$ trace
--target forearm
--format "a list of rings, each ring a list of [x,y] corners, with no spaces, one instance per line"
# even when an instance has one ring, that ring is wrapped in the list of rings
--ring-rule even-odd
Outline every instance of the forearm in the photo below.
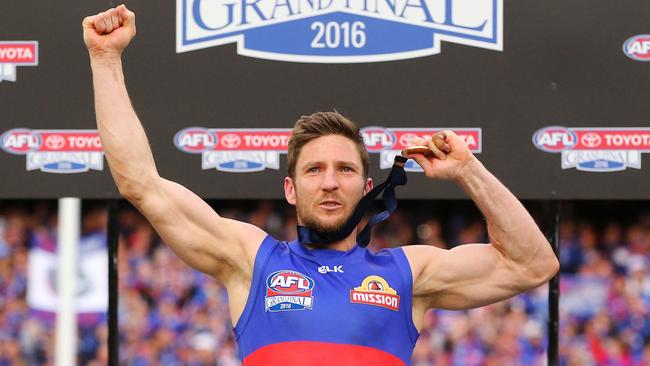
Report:
[[[508,259],[525,270],[526,274],[534,278],[541,277],[548,277],[550,272],[556,273],[557,261],[550,245],[530,215],[517,198],[493,175],[475,158],[472,158],[462,169],[458,179],[459,184],[476,204],[486,218],[491,244]]]
[[[127,197],[137,198],[142,191],[151,184],[151,180],[158,177],[150,147],[144,130],[131,104],[125,85],[121,61],[118,56],[110,57],[101,57],[95,56],[91,57],[97,124],[102,145],[114,179],[121,193]]]

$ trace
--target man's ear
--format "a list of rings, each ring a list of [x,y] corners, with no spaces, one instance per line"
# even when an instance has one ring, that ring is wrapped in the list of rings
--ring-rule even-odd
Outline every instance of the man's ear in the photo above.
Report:
[[[373,188],[374,187],[372,178],[367,178],[365,184],[363,193],[364,195],[371,191]]]
[[[292,178],[287,176],[284,180],[284,188],[285,198],[288,203],[295,206],[296,202],[296,198],[294,182],[293,182]]]

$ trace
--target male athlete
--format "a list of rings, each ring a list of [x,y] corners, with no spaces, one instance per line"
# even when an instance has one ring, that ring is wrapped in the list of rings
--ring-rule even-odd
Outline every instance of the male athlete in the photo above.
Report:
[[[451,131],[434,135],[435,142],[421,139],[416,144],[428,146],[432,154],[417,153],[410,156],[422,166],[427,177],[454,181],[463,188],[486,217],[490,244],[468,244],[445,250],[430,246],[406,246],[373,254],[356,244],[356,230],[342,240],[325,244],[277,241],[255,226],[218,216],[203,200],[182,186],[159,176],[145,133],[131,105],[124,81],[120,55],[135,35],[135,14],[122,5],[83,20],[84,40],[89,51],[93,77],[98,129],[110,169],[121,194],[144,214],[167,245],[190,266],[214,277],[226,286],[235,333],[243,365],[408,365],[427,308],[466,309],[494,303],[539,286],[556,274],[559,264],[549,244],[523,206],[472,154],[465,143]],[[373,188],[372,180],[367,177],[368,157],[357,127],[337,113],[315,113],[296,122],[288,151],[289,174],[283,183],[287,202],[296,206],[298,224],[322,232],[336,232],[348,219],[361,197]]]

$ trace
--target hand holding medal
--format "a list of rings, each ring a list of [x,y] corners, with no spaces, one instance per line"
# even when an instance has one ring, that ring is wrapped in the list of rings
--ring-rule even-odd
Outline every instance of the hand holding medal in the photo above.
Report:
[[[402,155],[408,158],[414,159],[424,170],[426,176],[431,178],[446,179],[456,179],[460,173],[460,169],[464,167],[468,162],[472,161],[474,157],[466,143],[456,134],[453,131],[445,130],[432,135],[431,139],[418,138],[414,141],[414,145],[402,150]]]

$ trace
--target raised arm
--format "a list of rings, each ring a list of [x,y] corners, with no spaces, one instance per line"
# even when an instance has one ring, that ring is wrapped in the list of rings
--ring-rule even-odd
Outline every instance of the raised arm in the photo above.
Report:
[[[126,88],[122,69],[121,54],[136,34],[135,14],[121,5],[105,12],[85,18],[83,22],[84,40],[89,52],[92,70],[98,130],[110,169],[120,193],[145,215],[164,241],[185,262],[196,269],[214,276],[227,283],[233,275],[250,279],[255,253],[265,234],[262,230],[251,225],[219,217],[202,199],[180,185],[161,178],[158,174],[145,132],[131,104]]]
[[[425,308],[465,309],[481,306],[508,298],[526,290],[540,286],[557,273],[559,265],[550,245],[532,218],[515,196],[500,182],[473,156],[465,143],[451,131],[445,131],[445,143],[441,149],[431,142],[417,141],[428,144],[437,154],[428,157],[418,154],[413,156],[424,169],[427,177],[452,180],[459,184],[477,205],[485,217],[490,240],[490,244],[474,244],[460,245],[448,251],[429,246],[409,246],[404,248],[414,273],[414,299]]]

